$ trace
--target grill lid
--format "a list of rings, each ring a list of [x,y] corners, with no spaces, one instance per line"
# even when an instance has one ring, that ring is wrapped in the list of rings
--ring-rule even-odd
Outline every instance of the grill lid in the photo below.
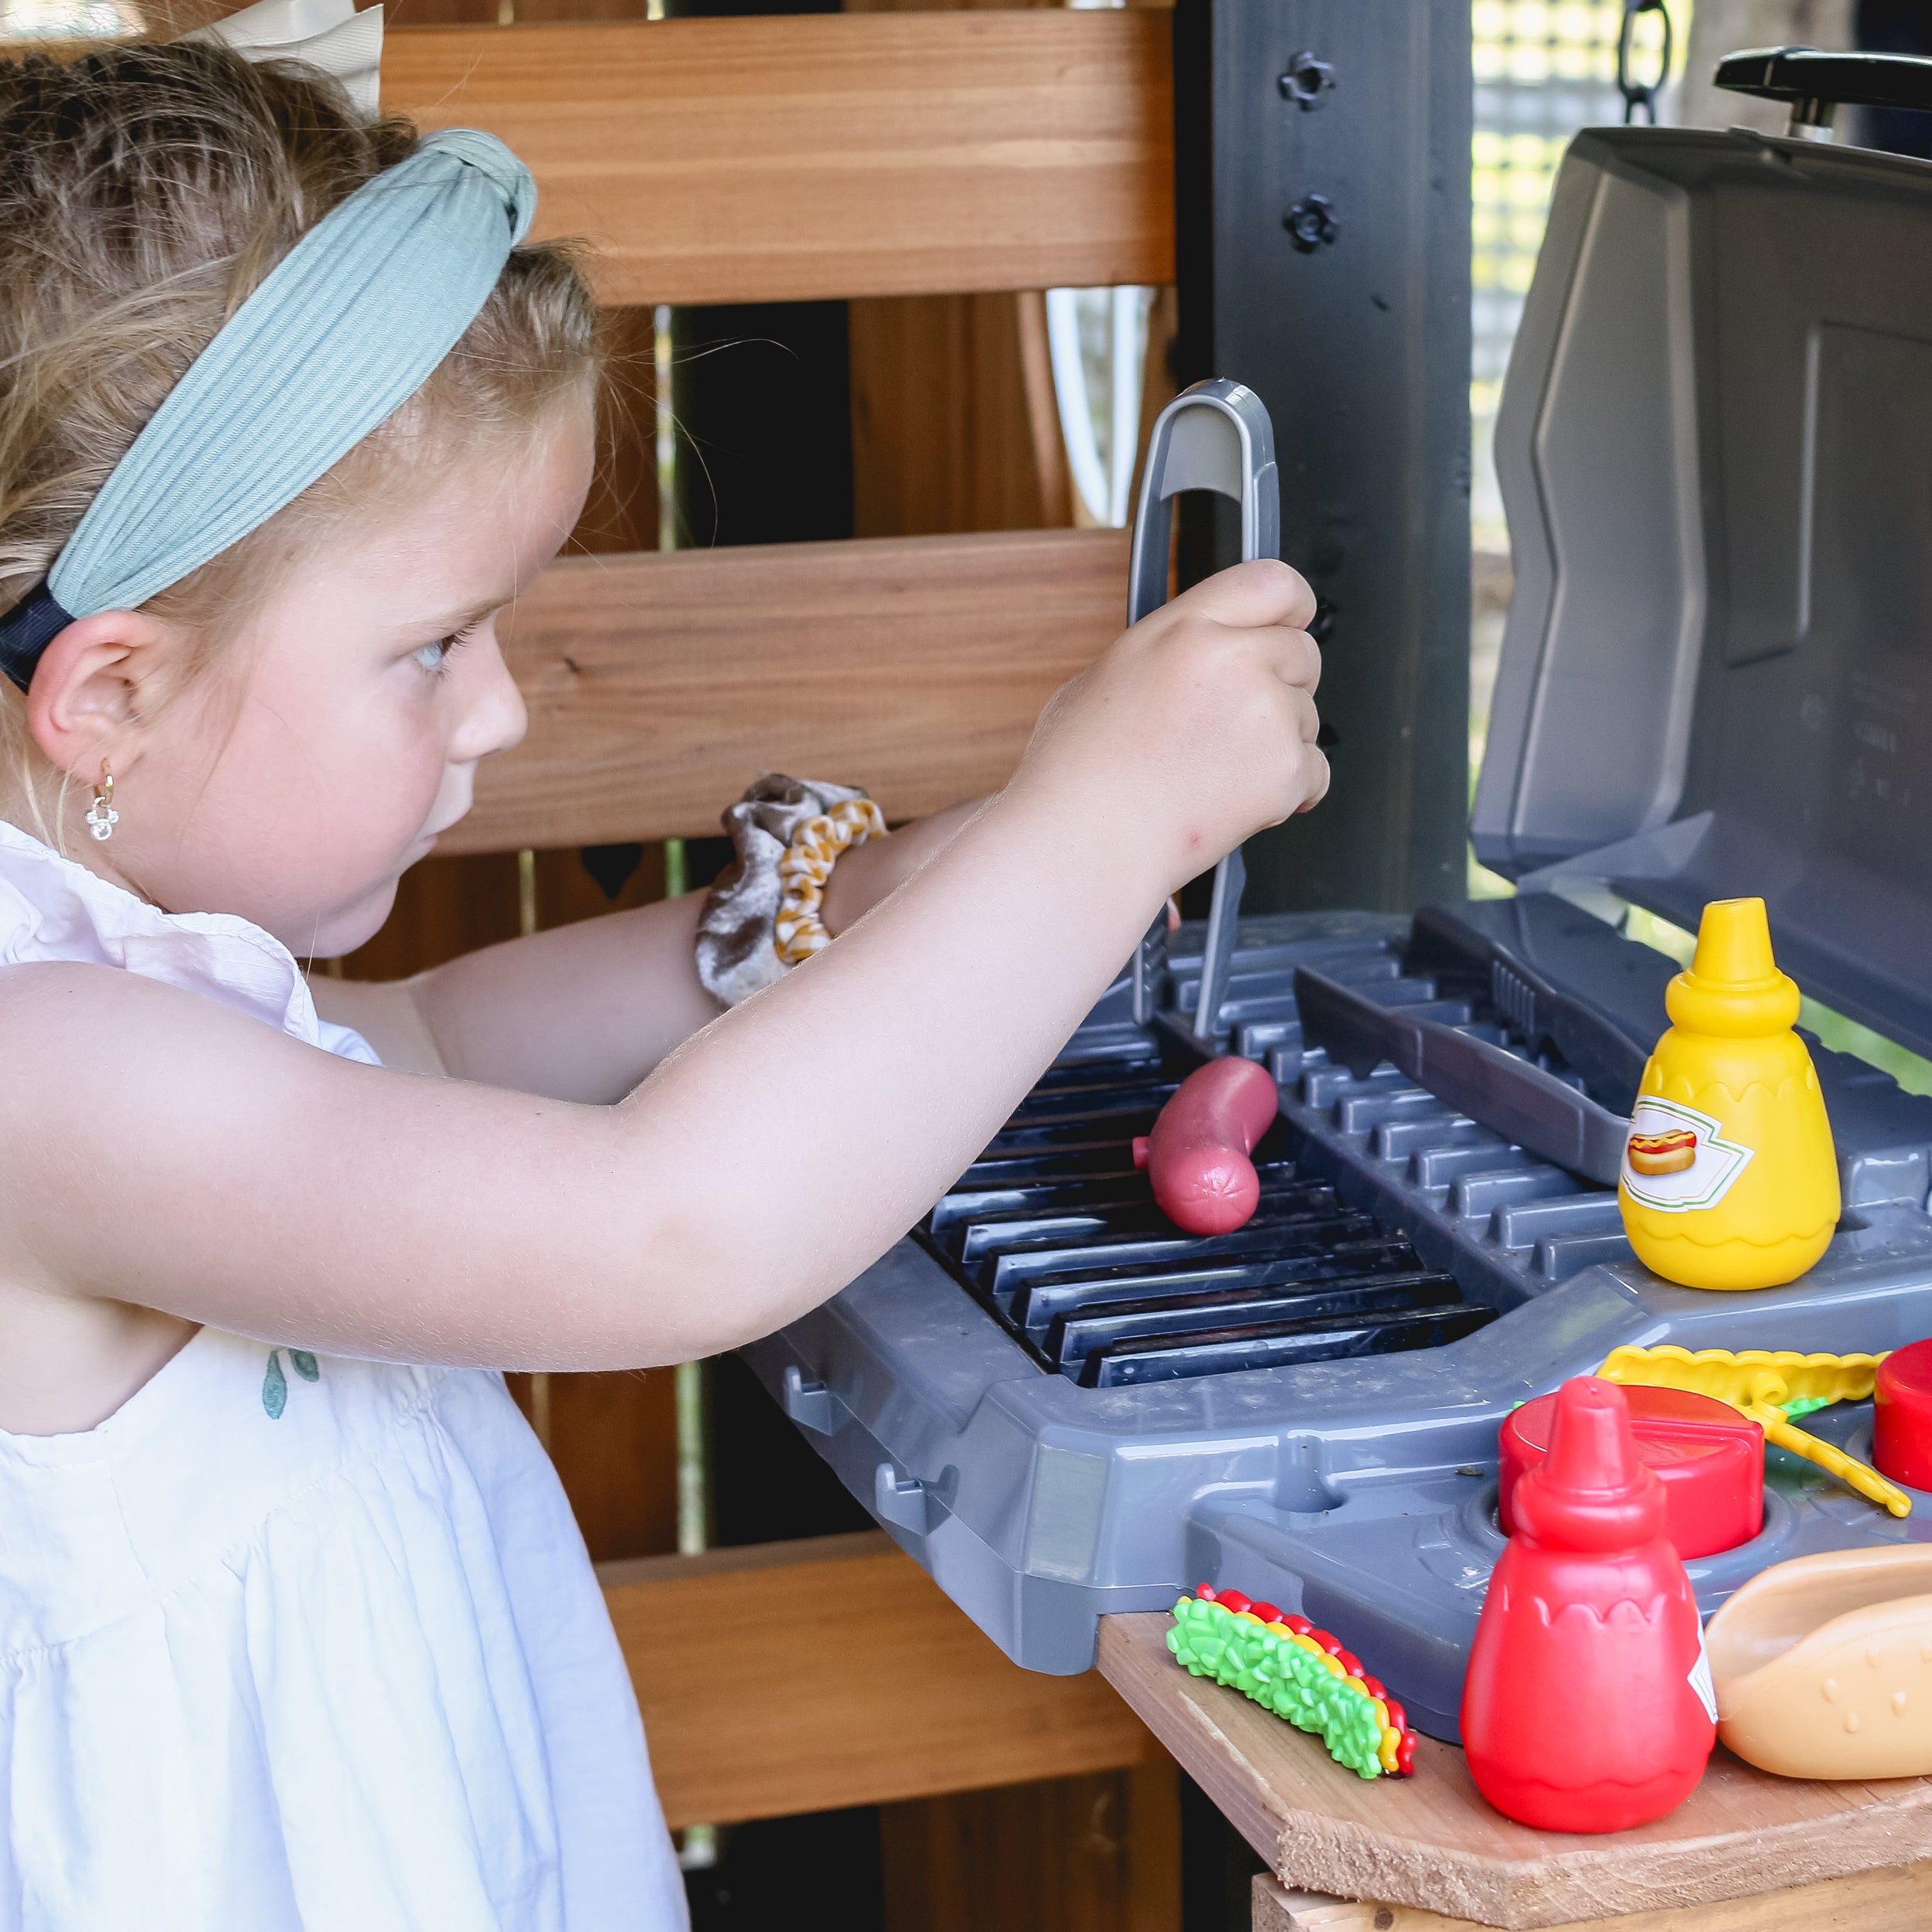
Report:
[[[1927,1054],[1932,1047],[1932,164],[1875,151],[1733,131],[1604,128],[1580,134],[1565,162],[1501,404],[1496,461],[1514,544],[1515,579],[1472,832],[1479,857],[1533,890],[1585,877],[1692,930],[1708,899],[1757,893],[1767,899],[1781,964],[1818,999]]]

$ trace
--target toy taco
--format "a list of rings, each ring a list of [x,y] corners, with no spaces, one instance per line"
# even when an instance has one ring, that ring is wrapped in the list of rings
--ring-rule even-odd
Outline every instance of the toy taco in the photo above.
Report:
[[[1932,1775],[1932,1545],[1905,1545],[1818,1553],[1773,1566],[1747,1583],[1713,1616],[1705,1632],[1718,1702],[1719,1740],[1737,1756],[1765,1770],[1794,1777],[1865,1780]]]

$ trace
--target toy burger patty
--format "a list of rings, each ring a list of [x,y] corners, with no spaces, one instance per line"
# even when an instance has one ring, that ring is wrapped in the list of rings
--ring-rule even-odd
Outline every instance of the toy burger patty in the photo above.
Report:
[[[1683,1172],[1692,1167],[1696,1159],[1697,1144],[1696,1133],[1685,1128],[1655,1134],[1632,1134],[1628,1142],[1628,1157],[1631,1168],[1639,1174],[1660,1175]]]

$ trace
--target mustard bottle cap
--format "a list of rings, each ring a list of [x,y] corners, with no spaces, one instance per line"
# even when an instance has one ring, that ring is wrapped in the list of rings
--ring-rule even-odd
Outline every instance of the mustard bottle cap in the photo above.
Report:
[[[1736,1037],[1767,1035],[1788,1029],[1798,1019],[1801,996],[1797,984],[1777,968],[1772,949],[1764,902],[1760,897],[1712,901],[1703,910],[1692,966],[1672,979],[1666,991],[1666,1006],[1673,1024],[1685,1030]]]

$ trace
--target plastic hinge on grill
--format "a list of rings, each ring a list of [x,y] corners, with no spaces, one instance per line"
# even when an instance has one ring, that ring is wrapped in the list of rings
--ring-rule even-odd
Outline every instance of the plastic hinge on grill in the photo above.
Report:
[[[784,1406],[787,1416],[798,1427],[816,1434],[830,1435],[836,1427],[832,1396],[824,1383],[806,1383],[796,1366],[787,1368],[784,1379]]]
[[[882,1522],[891,1523],[919,1538],[929,1535],[945,1512],[925,1484],[913,1478],[901,1480],[891,1462],[881,1462],[875,1471],[873,1512]]]

